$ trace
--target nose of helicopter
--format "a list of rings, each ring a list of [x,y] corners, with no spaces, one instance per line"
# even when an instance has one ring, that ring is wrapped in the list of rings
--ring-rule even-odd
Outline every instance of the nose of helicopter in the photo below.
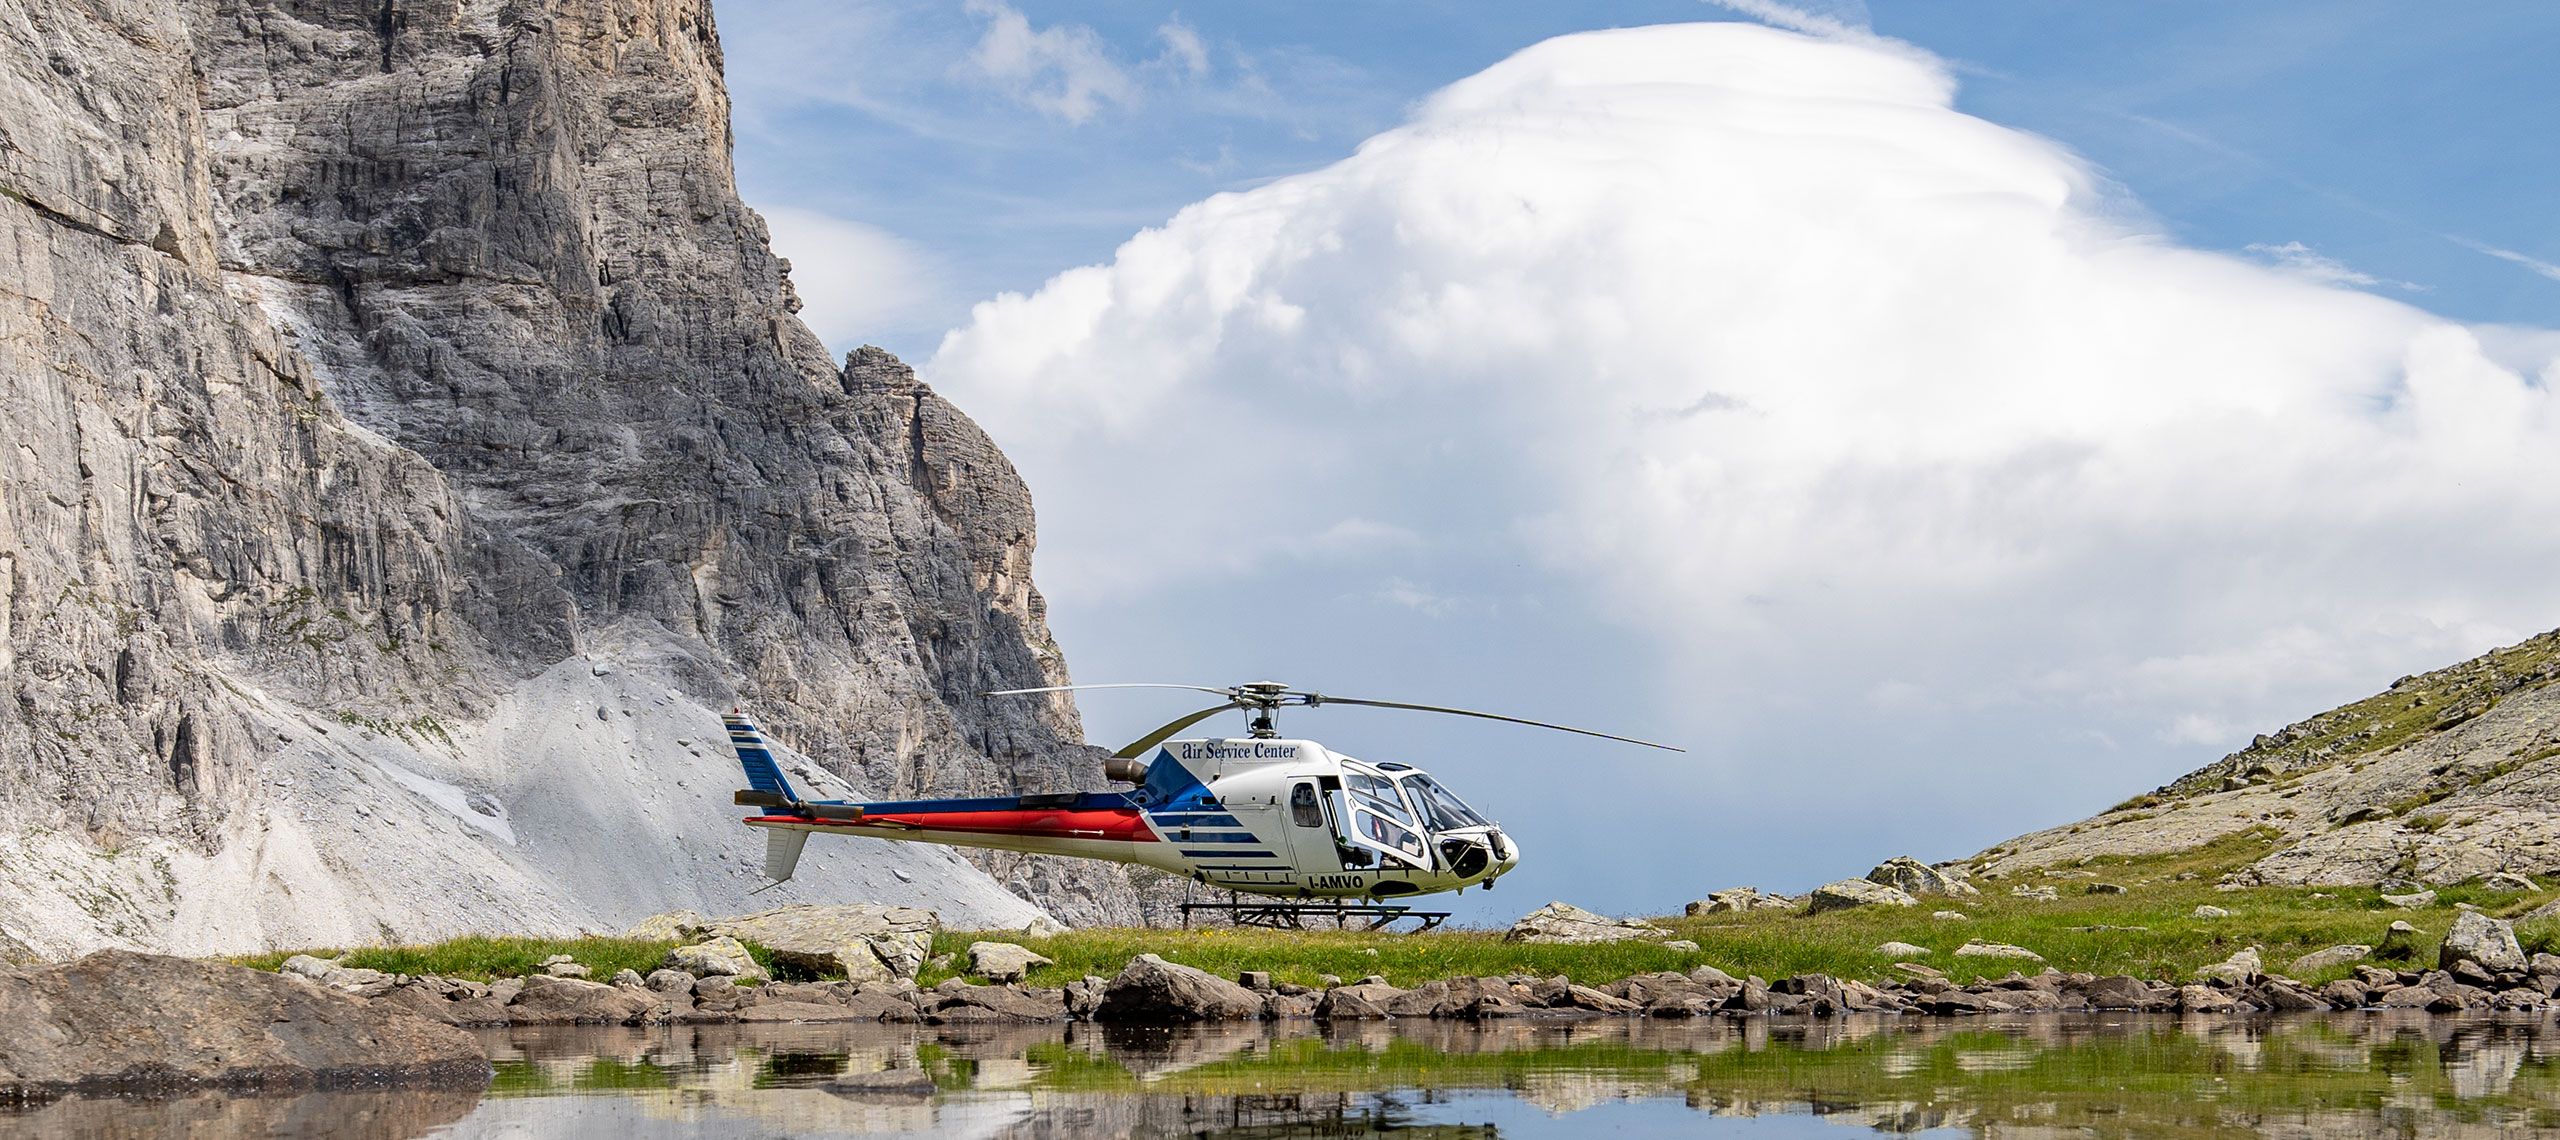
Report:
[[[1493,870],[1488,879],[1499,876],[1512,870],[1520,861],[1520,851],[1517,840],[1497,828],[1492,833],[1496,858]]]

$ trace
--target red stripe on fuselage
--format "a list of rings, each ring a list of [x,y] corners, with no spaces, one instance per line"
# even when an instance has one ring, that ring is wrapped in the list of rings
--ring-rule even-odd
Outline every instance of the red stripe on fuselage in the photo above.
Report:
[[[746,822],[783,822],[855,829],[874,827],[884,829],[941,831],[1048,838],[1156,842],[1158,838],[1146,827],[1141,813],[1135,809],[1074,811],[1039,809],[1017,809],[993,811],[867,814],[859,820],[813,819],[784,815],[753,817]]]

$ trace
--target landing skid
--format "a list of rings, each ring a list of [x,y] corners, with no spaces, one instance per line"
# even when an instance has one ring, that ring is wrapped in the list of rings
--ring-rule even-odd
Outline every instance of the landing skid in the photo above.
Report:
[[[1348,929],[1351,922],[1361,921],[1363,931],[1382,931],[1399,920],[1411,919],[1419,923],[1409,933],[1432,930],[1451,917],[1452,911],[1421,911],[1409,906],[1373,903],[1353,903],[1340,900],[1314,901],[1292,901],[1280,899],[1256,899],[1249,901],[1231,891],[1227,902],[1185,901],[1179,905],[1185,929],[1191,928],[1194,914],[1225,915],[1232,926],[1293,930],[1303,930],[1329,919],[1337,929]]]

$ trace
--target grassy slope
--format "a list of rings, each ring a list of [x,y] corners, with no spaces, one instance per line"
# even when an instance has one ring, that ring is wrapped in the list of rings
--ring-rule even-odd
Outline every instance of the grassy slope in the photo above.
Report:
[[[1696,952],[1675,951],[1646,940],[1581,947],[1504,943],[1498,932],[1448,931],[1417,935],[1322,931],[1111,929],[1073,931],[1050,938],[945,933],[935,945],[952,963],[928,969],[919,981],[932,986],[964,966],[967,943],[981,937],[1020,942],[1057,961],[1030,976],[1032,985],[1055,986],[1088,974],[1111,976],[1135,955],[1150,952],[1230,978],[1242,970],[1269,970],[1279,980],[1314,985],[1324,973],[1350,979],[1377,973],[1402,986],[1458,975],[1562,974],[1584,983],[1603,983],[1637,973],[1706,965],[1771,979],[1810,971],[1866,980],[1888,979],[1894,959],[1873,952],[1880,943],[1903,940],[1932,950],[1923,960],[1963,979],[2003,975],[2021,962],[1951,955],[1969,938],[2025,946],[2058,968],[2179,980],[2247,945],[2261,945],[2269,968],[2279,971],[2300,954],[2340,943],[2378,943],[2391,920],[2406,919],[2435,937],[2448,928],[2456,903],[2471,903],[2495,915],[2516,915],[2560,893],[2501,893],[2470,886],[2441,889],[2434,906],[2416,911],[2387,907],[2373,888],[2214,890],[2215,878],[2264,854],[2270,839],[2246,834],[2181,854],[2135,859],[2105,858],[2052,875],[1990,884],[1981,899],[1926,899],[1919,908],[1865,908],[1817,916],[1778,912],[1660,920],[1673,934],[1700,944]],[[626,966],[647,973],[674,943],[598,938],[565,941],[473,936],[431,946],[357,949],[346,963],[380,970],[484,979],[533,972],[547,955],[569,953],[601,979]],[[2052,903],[2013,898],[2006,888],[2021,884],[2053,886],[2062,896]],[[2543,924],[2520,931],[2531,950],[2560,943],[2560,926]],[[288,955],[280,952],[238,961],[272,970]],[[2219,906],[2233,913],[2217,920],[2191,917],[2197,905]],[[2126,894],[2087,894],[2092,881],[2122,885]],[[1932,920],[1937,909],[1961,910],[1968,921]],[[2317,982],[2347,973],[2342,967],[2302,979]]]

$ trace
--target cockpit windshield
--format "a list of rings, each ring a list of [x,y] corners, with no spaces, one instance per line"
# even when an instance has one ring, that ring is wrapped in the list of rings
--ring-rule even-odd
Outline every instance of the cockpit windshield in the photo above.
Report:
[[[1397,781],[1434,831],[1444,831],[1459,828],[1489,826],[1489,821],[1477,813],[1454,794],[1423,773],[1416,772],[1402,777]]]

